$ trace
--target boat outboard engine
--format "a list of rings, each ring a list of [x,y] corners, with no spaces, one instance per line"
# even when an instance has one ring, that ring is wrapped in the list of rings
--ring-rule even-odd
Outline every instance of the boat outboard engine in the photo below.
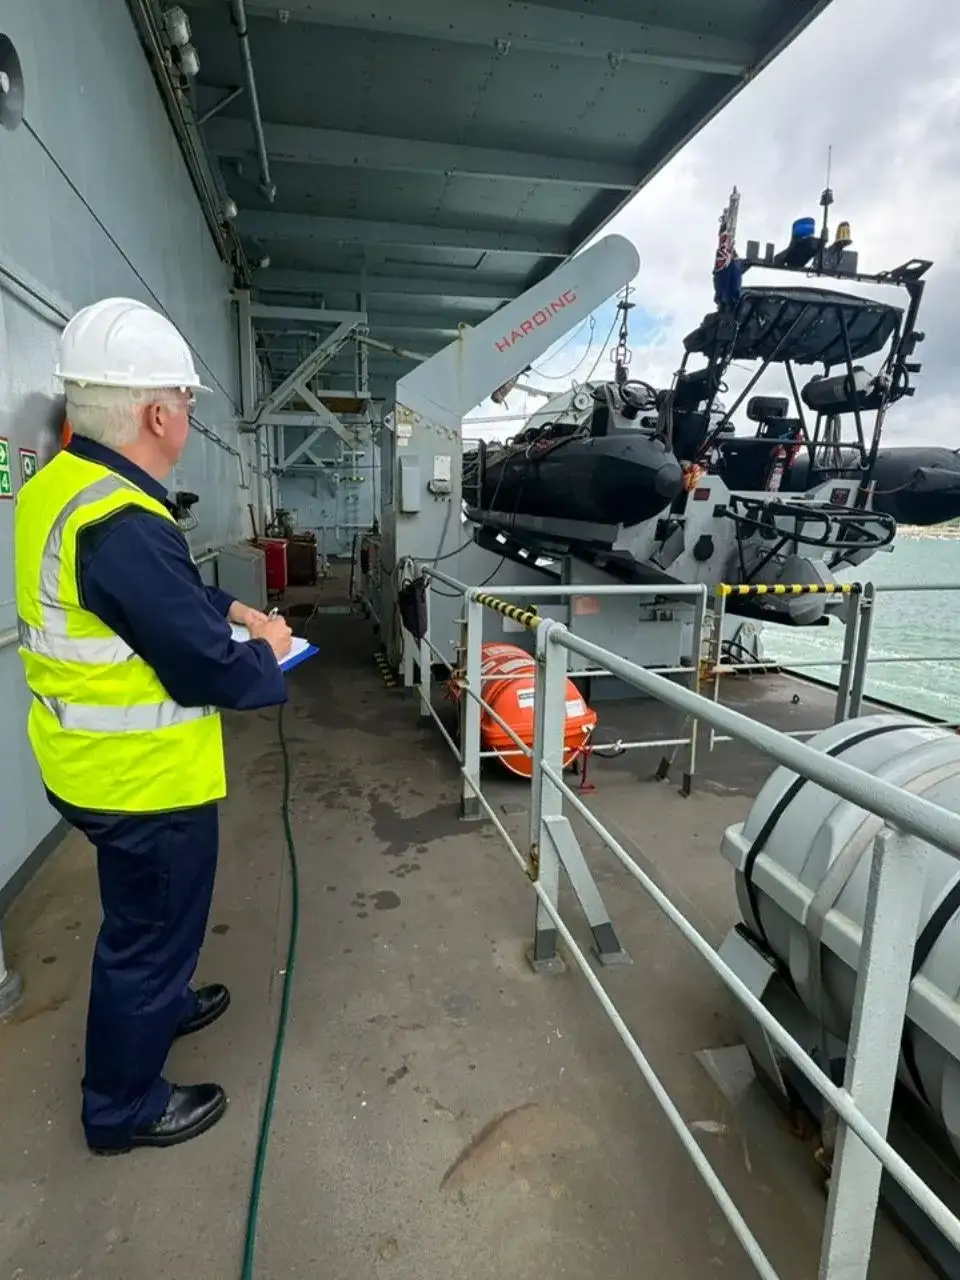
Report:
[[[726,581],[745,581],[753,584],[793,586],[797,585],[822,587],[834,584],[835,580],[824,562],[795,554],[764,563],[764,559],[769,555],[769,545],[765,540],[747,542],[743,549],[743,559],[746,576],[742,577],[738,552],[734,553],[726,569]],[[804,595],[772,597],[777,602],[778,612],[786,613],[794,625],[805,626],[814,625],[824,617],[830,596],[816,593]]]

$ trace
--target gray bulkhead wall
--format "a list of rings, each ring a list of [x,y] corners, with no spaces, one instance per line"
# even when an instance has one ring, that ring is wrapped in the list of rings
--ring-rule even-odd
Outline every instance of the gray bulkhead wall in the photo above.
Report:
[[[21,485],[20,449],[38,449],[42,462],[56,447],[62,415],[54,370],[62,317],[102,297],[121,294],[156,306],[151,289],[207,366],[199,372],[214,394],[201,397],[196,416],[222,443],[194,431],[174,484],[200,494],[199,526],[190,536],[195,553],[249,535],[249,443],[237,434],[238,333],[229,293],[230,277],[217,253],[168,118],[124,0],[6,0],[0,8],[0,31],[14,43],[23,69],[26,119],[143,277],[142,283],[23,123],[12,132],[0,127],[0,436],[9,442],[14,494]],[[13,638],[16,626],[13,569],[13,502],[0,499],[0,894],[56,828],[56,815],[47,803],[25,734],[28,699]],[[40,297],[31,299],[10,279],[10,272],[29,283]]]
[[[321,465],[311,464],[305,459],[281,477],[279,485],[279,506],[295,513],[298,526],[317,534],[319,552],[332,559],[351,556],[357,534],[370,529],[374,518],[379,516],[380,468],[380,450],[370,426],[365,424],[356,429],[353,445],[347,445],[331,428],[322,432],[310,450]],[[284,447],[288,456],[313,433],[307,428],[288,427],[284,431]]]

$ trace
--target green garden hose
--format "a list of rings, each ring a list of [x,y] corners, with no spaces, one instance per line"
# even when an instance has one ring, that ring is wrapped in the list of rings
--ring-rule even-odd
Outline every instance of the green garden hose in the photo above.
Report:
[[[293,836],[290,811],[291,765],[283,725],[284,706],[280,705],[278,717],[278,735],[283,761],[283,783],[281,809],[291,882],[291,917],[282,994],[266,1097],[259,1129],[248,1209],[243,1253],[242,1280],[254,1280],[254,1269],[257,1232],[265,1166],[288,1020],[298,945],[299,925],[299,877],[297,853]]]

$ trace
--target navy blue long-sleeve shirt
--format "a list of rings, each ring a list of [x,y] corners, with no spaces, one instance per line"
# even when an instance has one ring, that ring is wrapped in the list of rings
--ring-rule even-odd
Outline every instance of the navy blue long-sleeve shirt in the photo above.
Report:
[[[266,641],[234,642],[226,616],[233,601],[229,594],[204,584],[191,558],[186,540],[176,525],[142,508],[130,507],[81,532],[78,541],[78,583],[82,604],[121,637],[155,672],[173,700],[184,706],[209,706],[242,711],[283,703],[287,698],[286,680]],[[75,435],[67,447],[74,454],[109,468],[170,508],[166,488],[140,468],[106,446]]]

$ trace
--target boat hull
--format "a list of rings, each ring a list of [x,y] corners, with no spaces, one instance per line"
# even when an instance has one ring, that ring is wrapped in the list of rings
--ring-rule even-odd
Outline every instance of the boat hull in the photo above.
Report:
[[[480,504],[483,509],[502,513],[601,524],[631,526],[662,513],[683,489],[683,474],[676,458],[661,442],[634,432],[623,432],[613,436],[563,441],[538,454],[536,447],[489,458],[481,484]]]

